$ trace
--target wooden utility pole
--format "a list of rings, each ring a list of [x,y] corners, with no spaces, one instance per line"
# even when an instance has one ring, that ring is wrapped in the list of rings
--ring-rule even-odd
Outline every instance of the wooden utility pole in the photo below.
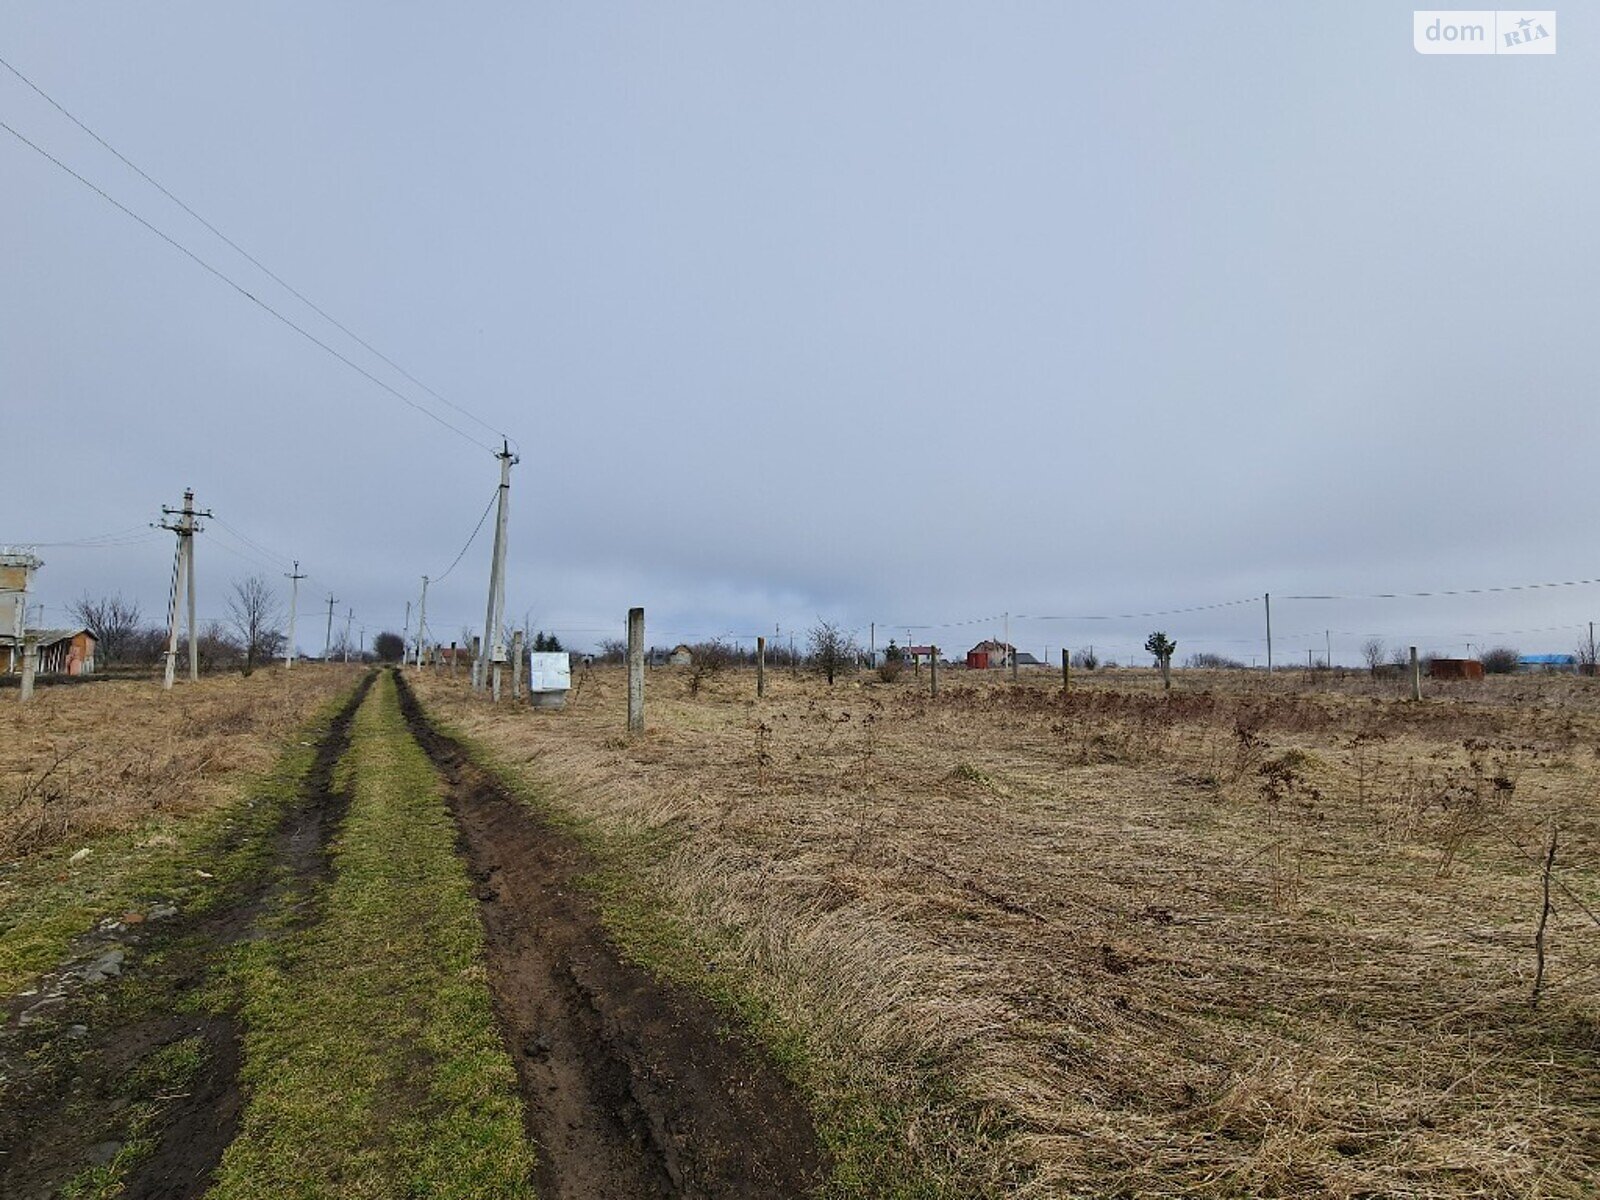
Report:
[[[420,672],[423,662],[425,642],[426,617],[426,599],[429,582],[429,577],[425,575],[422,578],[422,587],[419,605],[419,617],[417,639],[417,667]]]
[[[288,670],[293,667],[296,654],[295,648],[298,586],[298,581],[308,577],[298,571],[298,560],[293,563],[293,570],[288,576],[291,580],[291,607],[289,616],[288,637],[285,654],[285,666]]]
[[[766,638],[758,635],[756,642],[757,694],[759,698],[764,697],[765,691],[765,666]]]
[[[177,518],[174,522],[161,522],[159,526],[177,534],[171,593],[169,599],[169,634],[163,686],[170,689],[174,683],[178,643],[178,609],[180,592],[187,592],[188,645],[191,681],[198,681],[198,633],[196,625],[196,589],[194,559],[194,534],[201,530],[198,518],[211,516],[210,511],[195,510],[193,489],[186,489],[180,510],[163,505],[162,515]]]
[[[334,608],[337,600],[330,590],[327,602],[328,607],[325,634],[325,646],[323,658],[324,663],[331,661],[331,631]]]
[[[627,625],[628,713],[628,729],[630,734],[638,735],[644,733],[644,683],[645,631],[644,608],[638,607],[629,609]]]
[[[1410,667],[1412,687],[1412,701],[1421,701],[1422,697],[1420,661],[1417,646],[1410,646]]]
[[[480,691],[493,675],[492,687],[494,698],[499,698],[499,677],[506,655],[502,626],[505,600],[505,562],[509,513],[510,470],[520,459],[510,452],[507,443],[503,442],[502,450],[496,457],[500,464],[500,483],[484,636],[481,653],[477,658],[478,667],[475,685]]]

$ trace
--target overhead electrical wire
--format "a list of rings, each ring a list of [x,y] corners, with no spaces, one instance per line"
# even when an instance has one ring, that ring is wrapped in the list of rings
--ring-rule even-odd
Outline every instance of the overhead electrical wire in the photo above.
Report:
[[[1441,589],[1430,591],[1361,594],[1327,594],[1285,595],[1277,598],[1295,601],[1350,601],[1450,597],[1598,585],[1600,579],[1581,579],[1577,580],[1469,588]]]
[[[429,578],[430,585],[436,584],[446,579],[464,557],[475,541],[485,522],[489,513],[493,508],[499,497],[499,487],[491,495],[490,500],[467,542],[443,574]]]
[[[498,449],[482,441],[417,402],[369,371],[250,291],[231,277],[121,202],[5,121],[0,119],[0,127],[26,146],[49,161],[202,268],[308,341],[320,348],[398,400],[475,446],[492,454]]]
[[[427,394],[497,436],[515,443],[507,434],[446,397],[413,375],[399,364],[352,330],[278,274],[136,164],[4,58],[0,56],[0,64],[81,130],[204,227],[316,313]]]

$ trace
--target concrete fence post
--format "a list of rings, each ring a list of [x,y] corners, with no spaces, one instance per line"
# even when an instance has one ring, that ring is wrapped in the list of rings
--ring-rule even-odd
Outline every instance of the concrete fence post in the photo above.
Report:
[[[20,687],[20,699],[24,704],[32,698],[34,690],[38,656],[38,641],[36,636],[30,635],[24,638]]]
[[[644,608],[638,607],[629,609],[627,627],[628,700],[628,729],[631,735],[644,733],[645,634]]]
[[[457,642],[453,641],[450,645],[450,656],[451,678],[455,678],[457,671],[457,661],[458,657]]]
[[[756,643],[757,694],[758,698],[764,697],[765,691],[765,664],[766,640],[764,636],[757,636]]]
[[[1410,646],[1410,668],[1412,688],[1412,701],[1420,701],[1422,697],[1420,661],[1417,646]]]

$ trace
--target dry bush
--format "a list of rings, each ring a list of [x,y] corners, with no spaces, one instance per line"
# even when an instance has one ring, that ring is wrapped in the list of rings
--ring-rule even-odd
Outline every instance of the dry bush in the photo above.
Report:
[[[617,834],[669,835],[651,881],[759,983],[777,1014],[805,1032],[820,1056],[905,1115],[908,1137],[952,1196],[1579,1196],[1593,1194],[1600,1167],[1592,1098],[1600,1093],[1599,931],[1576,903],[1558,904],[1549,941],[1549,987],[1537,1011],[1528,1004],[1539,867],[1527,854],[1552,816],[1561,830],[1565,885],[1600,911],[1600,803],[1589,780],[1600,762],[1600,698],[1587,680],[1499,679],[1413,706],[1367,676],[1331,681],[1310,696],[1283,677],[1218,673],[1164,701],[1154,672],[1105,672],[1064,699],[1056,687],[952,678],[936,702],[914,688],[880,691],[771,675],[751,755],[753,680],[732,672],[710,701],[650,700],[650,735],[626,740],[620,672],[581,710],[540,717],[474,702],[447,679],[424,679],[425,700],[511,763],[537,772],[558,802]]]

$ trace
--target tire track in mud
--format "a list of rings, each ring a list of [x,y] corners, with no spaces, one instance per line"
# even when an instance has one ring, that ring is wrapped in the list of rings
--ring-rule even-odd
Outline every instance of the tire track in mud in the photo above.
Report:
[[[202,1196],[236,1131],[244,1100],[237,1076],[242,1058],[239,1024],[233,1014],[180,1013],[177,1002],[205,985],[225,948],[257,935],[260,918],[277,903],[289,902],[287,932],[315,921],[319,886],[330,875],[329,843],[343,819],[350,798],[333,787],[334,769],[349,747],[351,723],[377,676],[372,672],[359,683],[317,744],[312,765],[272,833],[266,866],[252,873],[246,887],[199,915],[139,926],[114,940],[96,936],[86,941],[92,950],[126,952],[126,972],[87,983],[80,964],[46,977],[38,988],[45,1002],[10,1004],[0,1039],[0,1197],[50,1197],[78,1171],[110,1159],[125,1141],[125,1114],[140,1097],[129,1095],[129,1077],[153,1056],[186,1040],[199,1040],[201,1067],[160,1113],[154,1149],[132,1168],[120,1194],[127,1200],[185,1200]],[[130,1011],[120,1011],[124,991],[136,992]],[[48,1004],[46,1019],[26,1019]],[[223,845],[222,853],[235,852],[242,842]]]
[[[491,992],[506,1044],[516,1064],[531,1139],[537,1151],[536,1184],[541,1200],[608,1200],[621,1196],[761,1200],[806,1196],[825,1179],[825,1166],[808,1108],[747,1039],[726,1032],[724,1019],[707,999],[666,984],[620,957],[576,881],[592,864],[579,845],[547,824],[469,759],[457,743],[434,729],[400,672],[396,672],[401,708],[409,728],[448,785],[447,802],[458,826],[459,848],[473,876],[485,933]]]

